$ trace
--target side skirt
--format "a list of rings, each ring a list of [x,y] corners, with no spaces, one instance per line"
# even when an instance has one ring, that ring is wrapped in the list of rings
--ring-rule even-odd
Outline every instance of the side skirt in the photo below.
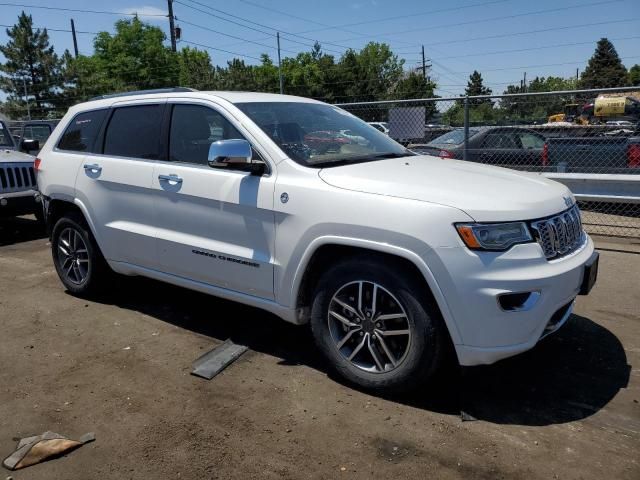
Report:
[[[147,268],[124,262],[112,261],[107,262],[115,272],[126,275],[139,275],[207,294],[228,300],[237,302],[267,311],[274,314],[284,320],[294,324],[301,324],[306,323],[297,317],[295,310],[279,304],[273,301],[231,290],[192,280],[178,276]]]

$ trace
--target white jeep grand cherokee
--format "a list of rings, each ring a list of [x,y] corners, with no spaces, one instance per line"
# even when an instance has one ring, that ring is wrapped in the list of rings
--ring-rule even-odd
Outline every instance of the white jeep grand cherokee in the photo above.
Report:
[[[185,88],[104,97],[71,108],[39,154],[37,177],[51,234],[53,262],[67,290],[82,295],[97,291],[110,270],[127,275],[141,275],[262,308],[294,324],[310,323],[316,342],[331,366],[348,380],[367,388],[398,390],[417,385],[437,369],[447,348],[453,345],[460,365],[487,364],[529,349],[569,318],[576,295],[588,293],[596,278],[598,257],[590,238],[583,231],[574,198],[565,186],[535,175],[459,161],[416,155],[341,108],[304,98],[258,93],[191,91]],[[356,143],[339,133],[345,129],[362,138]]]

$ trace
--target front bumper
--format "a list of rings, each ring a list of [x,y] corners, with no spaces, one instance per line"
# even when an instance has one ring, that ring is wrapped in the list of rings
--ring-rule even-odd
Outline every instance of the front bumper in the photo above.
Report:
[[[576,251],[564,257],[548,261],[537,242],[513,246],[508,252],[472,252],[464,247],[435,249],[441,271],[434,272],[445,298],[461,340],[455,347],[461,365],[489,364],[530,349],[542,338],[561,327],[571,315],[574,300],[579,293],[583,283],[584,267],[590,260],[594,251],[593,241],[585,234],[584,242]],[[522,292],[536,292],[535,302],[521,310],[504,310],[498,300],[501,295]]]
[[[42,209],[42,207],[39,193],[34,190],[27,190],[25,191],[6,193],[0,193],[0,218],[10,217],[24,215],[33,214]]]

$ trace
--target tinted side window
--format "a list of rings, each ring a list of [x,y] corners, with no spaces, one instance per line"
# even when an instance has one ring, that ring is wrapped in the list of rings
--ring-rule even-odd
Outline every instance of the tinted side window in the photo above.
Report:
[[[543,138],[528,132],[524,132],[519,134],[519,135],[523,148],[528,148],[539,149],[543,148],[545,142]]]
[[[92,150],[94,142],[99,132],[100,128],[108,110],[102,109],[81,113],[76,116],[67,127],[56,148],[63,150],[83,152]]]
[[[199,105],[191,105],[177,104],[172,109],[169,148],[169,160],[206,165],[208,157],[209,148],[212,143],[219,140],[234,139],[239,139],[243,138],[236,128],[224,117],[213,109]]]
[[[31,125],[25,127],[24,132],[24,139],[34,139],[39,141],[42,146],[51,134],[51,127],[48,125]]]
[[[160,155],[161,117],[162,105],[138,105],[136,106],[120,107],[115,109],[111,118],[105,134],[104,147],[104,154],[109,155],[148,159],[158,159]]]
[[[502,149],[512,149],[519,148],[512,133],[489,133],[485,138],[482,145],[483,148]]]

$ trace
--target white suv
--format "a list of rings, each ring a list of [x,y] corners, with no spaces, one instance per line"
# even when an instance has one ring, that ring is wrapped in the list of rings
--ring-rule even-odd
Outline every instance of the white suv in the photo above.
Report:
[[[332,367],[350,381],[367,388],[401,391],[420,383],[436,370],[451,345],[461,365],[487,364],[526,350],[567,321],[577,294],[587,294],[595,281],[598,257],[590,238],[583,231],[575,201],[566,187],[537,175],[414,154],[343,109],[305,98],[258,93],[170,90],[103,97],[71,108],[39,154],[37,177],[51,234],[53,260],[61,280],[70,292],[83,295],[97,291],[111,270],[124,275],[141,275],[265,309],[294,324],[310,323],[317,344]],[[361,138],[356,143],[338,133],[346,129]]]

